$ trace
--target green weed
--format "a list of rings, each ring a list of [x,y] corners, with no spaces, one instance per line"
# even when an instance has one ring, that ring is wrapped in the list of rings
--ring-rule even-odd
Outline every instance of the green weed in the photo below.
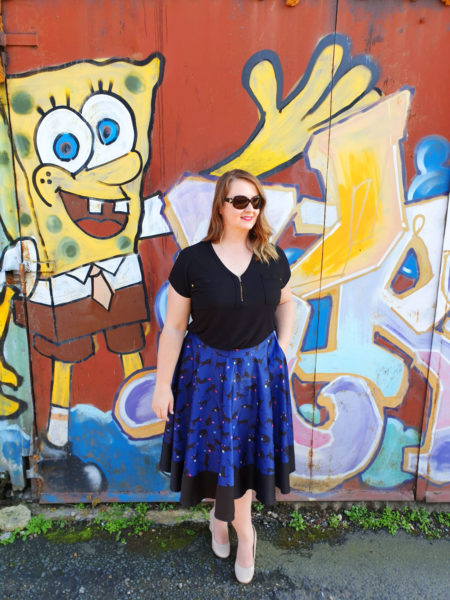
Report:
[[[115,536],[116,540],[125,543],[125,531],[128,535],[140,535],[148,530],[154,523],[146,518],[148,507],[146,503],[138,503],[133,509],[124,504],[114,504],[105,509],[100,511],[94,520],[94,524],[103,531]]]
[[[176,520],[177,524],[181,524],[183,522],[188,519],[188,515],[186,514],[181,515],[177,516]]]
[[[435,512],[434,517],[440,525],[444,526],[445,527],[450,528],[450,513],[436,513]]]
[[[440,538],[440,533],[434,526],[430,513],[425,508],[417,509],[410,509],[407,507],[401,510],[396,510],[386,507],[377,516],[373,511],[369,511],[365,506],[357,506],[353,505],[351,509],[343,511],[351,522],[363,529],[377,530],[383,528],[394,536],[401,529],[409,533],[418,530],[430,539],[434,538],[436,539]],[[447,526],[447,518],[444,516],[437,520],[442,525]]]
[[[394,535],[401,529],[409,533],[421,534],[431,539],[438,539],[443,535],[448,536],[450,528],[450,513],[439,512],[431,514],[426,508],[412,508],[406,507],[400,510],[396,510],[386,507],[378,511],[373,511],[362,505],[354,505],[342,512],[343,518],[337,514],[330,514],[324,528],[322,519],[322,525],[312,522],[305,522],[303,515],[297,510],[293,511],[287,524],[298,532],[306,530],[309,536],[326,533],[327,528],[338,533],[340,529],[346,529],[351,524],[364,530],[377,530],[384,529]],[[148,518],[149,504],[144,502],[133,504],[110,504],[100,508],[91,525],[81,532],[74,531],[73,540],[89,539],[97,531],[103,531],[115,537],[118,542],[125,543],[128,536],[140,536],[154,526],[154,521]],[[1,534],[0,545],[7,545],[18,539],[25,540],[29,537],[45,534],[51,539],[58,540],[72,539],[70,525],[64,518],[46,519],[43,514],[32,517],[25,529]],[[210,507],[201,502],[189,510],[202,514],[208,520]],[[174,510],[175,503],[159,503],[159,510]],[[253,510],[259,513],[264,505],[260,502],[253,502]],[[188,514],[177,516],[178,524],[190,519]],[[75,508],[87,512],[91,506],[80,503]],[[183,532],[185,536],[195,536],[195,530],[186,528]],[[68,528],[66,533],[61,530]],[[163,548],[166,542],[161,542]]]
[[[204,519],[209,519],[209,516],[210,508],[206,506],[201,502],[199,504],[195,506],[190,508],[189,510],[193,512],[198,512],[203,515]]]
[[[414,508],[410,514],[410,518],[417,528],[429,538],[440,538],[439,532],[434,529],[432,521],[431,516],[426,509],[422,508],[418,510]]]
[[[173,510],[175,507],[176,506],[172,503],[164,502],[160,502],[158,505],[160,510],[162,511]]]
[[[329,527],[334,528],[332,529],[337,529],[341,523],[341,521],[338,515],[334,514],[332,514],[329,518],[328,523]]]
[[[24,529],[14,529],[9,536],[0,540],[0,545],[6,545],[11,543],[18,539],[26,540],[29,536],[36,536],[45,533],[52,528],[54,522],[50,519],[46,519],[43,515],[37,515],[32,517]]]
[[[66,520],[62,518],[55,520],[54,522],[54,526],[60,529],[61,529],[65,528],[68,524]]]
[[[382,512],[379,521],[381,527],[385,527],[394,536],[400,528],[410,533],[413,529],[411,521],[411,515],[409,510],[407,507],[401,511],[395,510],[385,507]]]
[[[302,515],[296,510],[295,510],[290,514],[291,520],[289,523],[289,526],[294,528],[297,532],[305,530],[306,526],[306,523],[305,523]]]
[[[141,516],[145,516],[148,510],[148,504],[146,503],[139,503],[135,505],[134,509],[137,514]]]

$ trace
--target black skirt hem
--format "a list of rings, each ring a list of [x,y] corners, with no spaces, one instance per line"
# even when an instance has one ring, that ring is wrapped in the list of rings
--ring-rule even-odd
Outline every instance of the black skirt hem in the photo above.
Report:
[[[231,522],[234,518],[234,500],[243,496],[248,489],[256,491],[256,499],[267,506],[275,505],[275,487],[279,488],[281,493],[286,494],[290,492],[289,474],[295,470],[295,454],[293,445],[287,447],[288,461],[274,460],[274,474],[268,475],[261,473],[254,464],[248,464],[238,468],[234,468],[234,486],[224,486],[218,485],[218,473],[209,471],[202,471],[191,477],[183,475],[184,462],[176,462],[171,460],[172,451],[171,444],[163,443],[159,467],[162,473],[170,478],[170,489],[174,492],[181,492],[180,503],[183,508],[195,506],[205,498],[215,498],[215,516],[220,520]]]

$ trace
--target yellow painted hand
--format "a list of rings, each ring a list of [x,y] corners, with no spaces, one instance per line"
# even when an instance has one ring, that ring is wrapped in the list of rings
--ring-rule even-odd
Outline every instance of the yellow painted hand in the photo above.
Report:
[[[243,82],[257,106],[260,119],[258,125],[246,144],[230,157],[208,170],[212,174],[219,175],[232,168],[241,168],[258,175],[268,175],[291,164],[300,158],[311,135],[317,129],[362,107],[371,104],[381,97],[374,87],[379,72],[374,62],[367,56],[351,58],[349,39],[342,35],[330,35],[323,39],[315,50],[305,73],[285,99],[281,101],[282,87],[282,69],[277,55],[269,50],[256,53],[245,65],[243,73]]]
[[[0,392],[0,420],[5,419],[9,419],[16,418],[24,411],[26,407],[26,403],[19,399],[15,399],[4,395]]]
[[[11,288],[6,287],[0,301],[0,344],[1,346],[6,335],[9,322],[10,310],[10,304],[15,292]],[[3,419],[17,417],[24,408],[24,404],[22,401],[5,395],[0,392],[0,420]],[[16,372],[10,367],[6,365],[2,356],[0,356],[0,384],[4,384],[12,387],[17,388],[21,382]]]
[[[3,358],[0,357],[0,383],[8,385],[17,389],[18,385],[18,377],[16,373],[4,363]]]
[[[0,347],[2,347],[4,338],[6,337],[9,322],[11,302],[15,292],[10,287],[6,287],[0,301]],[[0,354],[0,384],[5,384],[15,388],[17,388],[19,384],[18,377],[14,370],[7,366],[2,356]]]

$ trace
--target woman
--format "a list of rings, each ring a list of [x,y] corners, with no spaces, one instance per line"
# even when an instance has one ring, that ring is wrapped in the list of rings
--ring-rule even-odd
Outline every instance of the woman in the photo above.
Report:
[[[217,181],[208,233],[206,239],[181,251],[170,273],[166,320],[159,341],[157,379],[153,397],[153,409],[158,417],[167,421],[163,439],[160,469],[170,474],[172,491],[181,491],[181,506],[193,506],[205,498],[216,499],[210,514],[213,552],[223,558],[229,556],[228,521],[235,529],[239,540],[234,571],[239,582],[248,583],[253,578],[256,535],[251,519],[252,490],[256,491],[257,499],[268,505],[275,503],[275,485],[284,493],[289,493],[289,473],[294,470],[293,436],[288,376],[285,355],[293,325],[294,307],[289,285],[290,269],[283,251],[269,242],[271,231],[264,215],[265,197],[260,182],[247,171],[233,170],[222,175]]]

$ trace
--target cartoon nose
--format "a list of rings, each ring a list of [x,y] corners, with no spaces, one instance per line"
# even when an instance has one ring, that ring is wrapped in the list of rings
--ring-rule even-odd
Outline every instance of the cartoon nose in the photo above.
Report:
[[[92,169],[86,168],[87,172],[91,171],[98,182],[109,186],[125,184],[133,180],[139,175],[142,170],[142,159],[140,155],[137,151],[130,151],[128,154],[105,164],[93,167]]]

